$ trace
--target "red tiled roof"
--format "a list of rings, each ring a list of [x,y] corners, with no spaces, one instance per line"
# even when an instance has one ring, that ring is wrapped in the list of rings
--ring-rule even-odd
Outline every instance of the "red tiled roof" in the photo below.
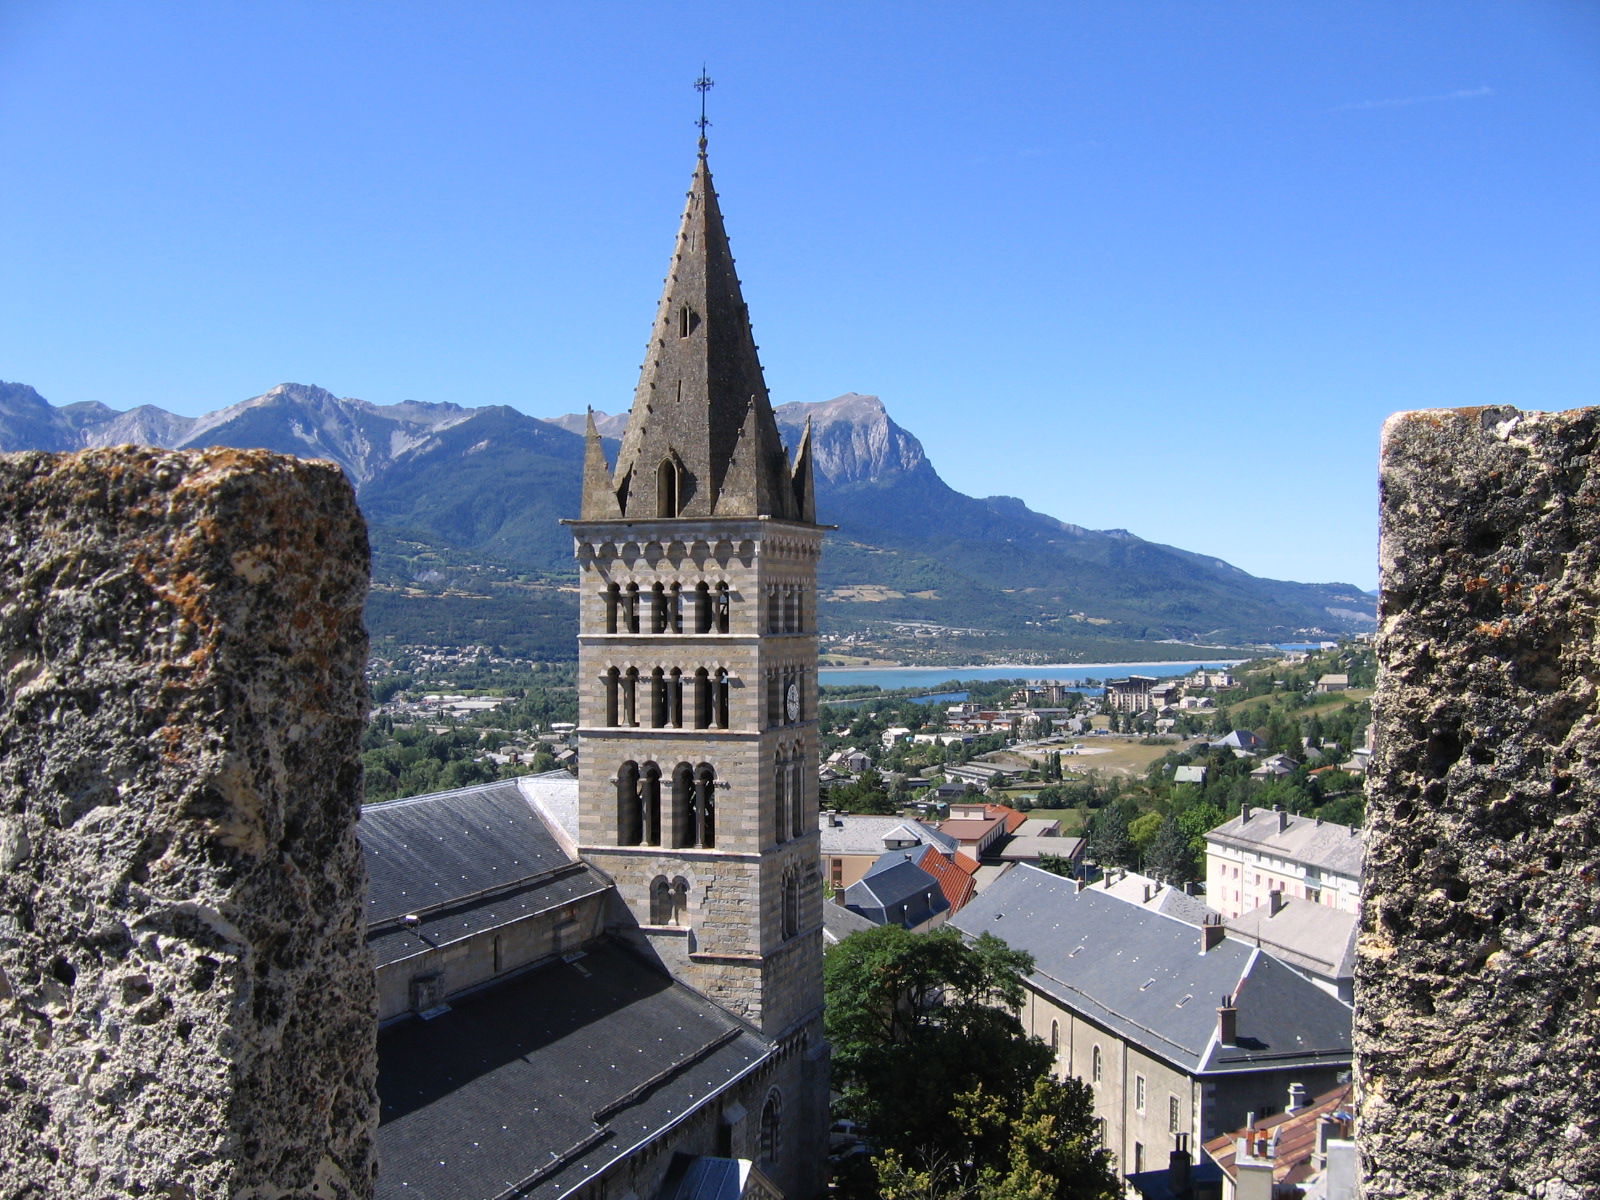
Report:
[[[1280,1113],[1257,1121],[1254,1125],[1219,1136],[1204,1144],[1204,1150],[1231,1179],[1238,1175],[1235,1163],[1239,1138],[1258,1139],[1264,1149],[1275,1130],[1278,1137],[1273,1173],[1275,1183],[1297,1184],[1315,1173],[1314,1159],[1319,1121],[1322,1116],[1350,1108],[1354,1084],[1346,1083],[1318,1097],[1296,1113]]]
[[[963,842],[978,842],[1001,822],[999,818],[981,820],[969,818],[951,818],[938,824],[938,830]]]
[[[980,863],[970,856],[960,851],[956,851],[953,855],[951,860],[955,866],[968,875],[975,875],[980,867]]]
[[[1017,828],[1027,820],[1024,814],[1005,805],[992,803],[986,803],[985,808],[985,817],[991,819],[1004,818],[1007,833],[1014,833]]]
[[[972,898],[976,891],[974,880],[956,863],[944,856],[937,847],[928,846],[916,865],[936,879],[950,907],[950,913],[953,914]]]

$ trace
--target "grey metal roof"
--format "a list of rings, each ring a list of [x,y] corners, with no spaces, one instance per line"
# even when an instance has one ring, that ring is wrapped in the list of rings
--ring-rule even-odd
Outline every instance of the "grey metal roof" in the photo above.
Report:
[[[1366,837],[1361,830],[1312,817],[1292,815],[1281,811],[1247,807],[1242,813],[1205,834],[1207,841],[1286,859],[1349,877],[1361,877]]]
[[[1274,914],[1269,903],[1227,920],[1230,931],[1241,938],[1254,942],[1289,964],[1331,979],[1347,979],[1353,976],[1358,919],[1356,915],[1301,898],[1283,898],[1279,910]]]
[[[916,835],[921,844],[938,845],[952,851],[959,848],[959,841],[917,820],[895,816],[878,816],[823,813],[820,819],[821,855],[879,855],[885,850],[885,838],[902,826]]]
[[[529,802],[516,780],[380,803],[363,809],[358,829],[369,877],[368,939],[379,967],[551,907],[597,894],[608,886],[603,878],[569,852],[544,817]],[[414,924],[400,922],[408,913],[420,919]]]
[[[1031,985],[1090,1020],[1191,1074],[1319,1064],[1342,1064],[1351,1061],[1351,1009],[1264,952],[1230,937],[1201,954],[1201,929],[1026,865],[1019,865],[974,898],[950,922],[970,937],[989,932],[1035,957]],[[1218,1003],[1225,994],[1237,998],[1239,1045],[1223,1048],[1216,1040]]]
[[[770,1053],[770,1046],[736,1018],[614,945],[602,944],[570,962],[558,961],[453,1002],[451,1011],[430,1021],[413,1020],[379,1035],[380,1126],[378,1134],[380,1200],[486,1200],[504,1194],[551,1200],[596,1177],[599,1172],[713,1097]]]

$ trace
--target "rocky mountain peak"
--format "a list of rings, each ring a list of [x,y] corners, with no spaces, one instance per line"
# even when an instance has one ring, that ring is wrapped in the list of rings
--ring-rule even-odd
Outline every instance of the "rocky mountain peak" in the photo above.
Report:
[[[919,440],[891,420],[878,396],[849,393],[818,403],[794,402],[775,409],[779,425],[792,449],[808,418],[812,421],[814,462],[816,473],[832,484],[877,480],[918,471],[926,465],[926,456]]]

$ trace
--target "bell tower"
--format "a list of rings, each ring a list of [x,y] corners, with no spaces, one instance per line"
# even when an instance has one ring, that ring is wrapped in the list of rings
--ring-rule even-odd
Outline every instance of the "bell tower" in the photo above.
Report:
[[[583,856],[613,878],[623,906],[615,927],[685,982],[748,1020],[781,1045],[821,1055],[821,888],[817,818],[816,572],[824,529],[815,519],[809,428],[791,460],[780,441],[712,181],[703,138],[622,446],[613,467],[590,418],[580,519],[570,522],[580,566],[580,848]]]

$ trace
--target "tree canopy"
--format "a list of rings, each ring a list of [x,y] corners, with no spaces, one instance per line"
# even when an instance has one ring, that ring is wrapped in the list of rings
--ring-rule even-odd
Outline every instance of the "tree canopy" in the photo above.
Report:
[[[1032,968],[1032,958],[988,934],[968,943],[951,927],[923,935],[888,925],[855,934],[829,950],[825,964],[826,1024],[842,1113],[865,1126],[884,1153],[878,1168],[883,1200],[967,1197],[971,1200],[1094,1200],[1119,1194],[1108,1155],[1098,1148],[1089,1096],[1081,1083],[1052,1079],[1053,1051],[1039,1039],[1028,1036],[1015,1014],[1024,999],[1023,978]]]

